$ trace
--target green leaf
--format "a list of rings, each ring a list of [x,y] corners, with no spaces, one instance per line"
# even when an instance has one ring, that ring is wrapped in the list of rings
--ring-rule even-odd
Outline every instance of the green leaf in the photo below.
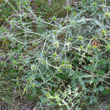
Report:
[[[104,95],[105,96],[110,94],[110,89],[106,89],[108,90],[104,90],[102,93],[102,95]]]
[[[105,74],[103,71],[99,70],[98,70],[97,69],[96,74],[104,76],[102,75],[106,75]]]
[[[47,99],[48,98],[52,97],[50,96],[52,95],[48,92],[46,92]]]

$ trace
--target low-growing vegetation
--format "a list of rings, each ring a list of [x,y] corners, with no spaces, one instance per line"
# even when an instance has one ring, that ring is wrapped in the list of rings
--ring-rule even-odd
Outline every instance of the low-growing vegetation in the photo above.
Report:
[[[49,4],[49,1],[43,0],[1,0],[0,25],[0,104],[1,110],[20,110],[20,103],[24,100],[33,101],[33,107],[29,110],[92,110],[91,108],[95,103],[99,104],[103,102],[110,103],[110,37],[110,0],[75,0],[69,5],[66,4],[65,0],[53,0],[51,4]],[[104,110],[110,110],[110,106],[106,106]]]

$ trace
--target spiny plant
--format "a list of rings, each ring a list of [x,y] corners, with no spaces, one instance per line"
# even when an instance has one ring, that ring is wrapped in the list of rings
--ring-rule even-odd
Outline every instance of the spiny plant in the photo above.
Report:
[[[66,14],[64,18],[55,16],[44,19],[42,16],[38,16],[35,12],[31,5],[31,2],[28,0],[25,1],[19,0],[16,7],[13,6],[9,0],[5,0],[6,4],[13,9],[13,14],[7,18],[7,24],[9,28],[5,27],[1,27],[0,38],[2,42],[1,50],[2,54],[2,64],[1,68],[5,67],[8,70],[12,69],[13,73],[17,73],[12,75],[16,80],[16,84],[13,88],[17,87],[18,92],[20,97],[26,96],[29,98],[37,101],[41,108],[46,104],[46,106],[56,106],[60,109],[70,110],[74,108],[75,110],[83,109],[83,107],[88,107],[88,103],[91,105],[97,101],[99,97],[98,96],[99,93],[105,92],[110,89],[109,87],[110,69],[110,27],[109,29],[110,22],[109,11],[109,7],[106,1],[102,0],[96,0],[98,1],[90,0],[84,0],[80,1],[73,7],[69,6],[65,7]],[[5,68],[1,71],[5,74]],[[44,106],[44,110],[47,108]]]

